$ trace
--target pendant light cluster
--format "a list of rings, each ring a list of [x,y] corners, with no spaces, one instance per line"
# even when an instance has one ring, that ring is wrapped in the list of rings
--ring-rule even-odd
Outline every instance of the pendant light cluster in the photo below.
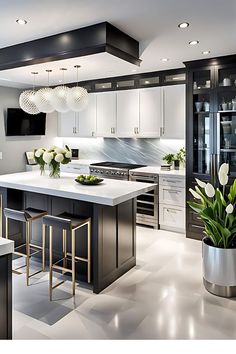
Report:
[[[45,70],[48,74],[48,86],[37,91],[35,89],[35,77],[39,72],[32,72],[34,79],[33,90],[29,90],[22,92],[19,98],[19,102],[21,109],[30,114],[36,115],[41,112],[46,113],[50,113],[55,110],[59,112],[66,112],[70,110],[77,112],[81,111],[87,106],[88,102],[88,93],[86,89],[78,86],[78,70],[80,67],[80,65],[73,66],[77,69],[77,86],[70,88],[64,85],[64,74],[67,69],[65,68],[61,68],[62,73],[63,77],[63,84],[54,88],[50,88],[49,76],[52,70]]]

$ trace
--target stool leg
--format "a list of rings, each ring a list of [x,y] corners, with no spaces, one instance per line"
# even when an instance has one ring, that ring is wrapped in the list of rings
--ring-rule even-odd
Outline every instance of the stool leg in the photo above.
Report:
[[[26,278],[27,286],[29,286],[29,270],[30,254],[30,231],[31,227],[30,222],[26,222]]]
[[[7,240],[8,238],[8,219],[6,216],[5,221],[5,236]]]
[[[91,221],[89,221],[87,226],[88,228],[87,232],[88,234],[87,242],[88,246],[87,244],[88,254],[87,256],[88,260],[88,276],[87,274],[88,279],[88,283],[92,282],[91,281]]]
[[[67,249],[67,239],[66,241],[67,235],[67,231],[63,229],[63,265],[64,269],[66,267],[66,263]],[[63,274],[66,272],[64,271],[61,273]]]
[[[45,227],[46,227],[43,223],[42,226],[42,270],[44,273],[45,269]]]
[[[72,283],[73,297],[75,294],[75,231],[73,230],[71,231],[72,237]]]
[[[53,276],[52,271],[52,226],[49,226],[49,291],[50,301],[52,301],[52,274]]]

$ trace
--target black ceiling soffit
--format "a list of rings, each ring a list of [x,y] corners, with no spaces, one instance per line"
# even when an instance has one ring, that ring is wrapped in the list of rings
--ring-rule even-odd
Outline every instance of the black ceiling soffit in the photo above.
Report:
[[[3,70],[53,61],[106,52],[119,58],[136,65],[139,66],[141,62],[139,58],[139,42],[134,39],[107,22],[103,22],[101,23],[62,33],[39,39],[11,46],[0,49],[0,70]]]

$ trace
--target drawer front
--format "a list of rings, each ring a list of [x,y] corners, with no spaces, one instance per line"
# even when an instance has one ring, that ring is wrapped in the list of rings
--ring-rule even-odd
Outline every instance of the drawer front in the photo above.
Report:
[[[203,227],[204,226],[203,222],[198,214],[192,211],[187,212],[189,213],[189,221],[190,223],[199,225]]]
[[[169,176],[160,176],[159,179],[159,183],[160,185],[169,186],[184,188],[185,188],[185,177],[181,178]]]
[[[180,206],[185,207],[185,189],[183,188],[176,187],[164,186],[160,185],[159,188],[159,202],[165,204],[176,205]]]
[[[173,227],[185,229],[185,210],[187,210],[183,207],[174,207],[167,205],[163,204],[159,204],[159,221],[160,225],[170,226]]]

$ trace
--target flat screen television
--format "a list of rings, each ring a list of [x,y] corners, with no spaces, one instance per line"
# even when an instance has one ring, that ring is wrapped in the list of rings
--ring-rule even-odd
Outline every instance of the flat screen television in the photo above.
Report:
[[[7,108],[6,127],[6,136],[16,136],[39,135],[45,135],[46,119],[46,113],[40,113],[36,115],[31,115],[18,108]]]

